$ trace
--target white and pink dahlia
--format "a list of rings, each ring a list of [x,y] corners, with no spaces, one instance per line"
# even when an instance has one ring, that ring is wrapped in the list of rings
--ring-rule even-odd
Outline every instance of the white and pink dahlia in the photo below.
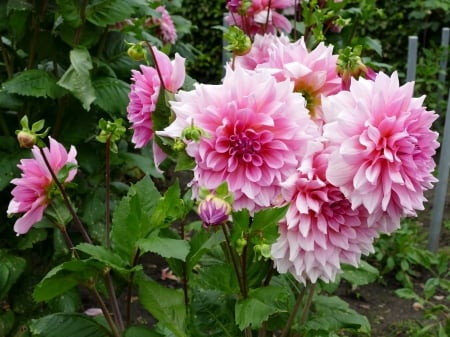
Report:
[[[22,172],[20,178],[15,178],[10,182],[15,185],[12,191],[13,198],[10,202],[7,211],[8,215],[20,213],[25,213],[16,222],[14,226],[14,230],[18,235],[27,233],[33,225],[41,220],[45,210],[51,200],[50,191],[54,181],[50,172],[38,147],[34,145],[32,152],[34,158],[21,160],[18,166]],[[63,145],[49,136],[50,146],[43,149],[44,154],[56,176],[66,164],[76,165],[76,150],[72,145],[68,153]],[[62,184],[72,181],[77,172],[77,168],[75,167],[70,169],[64,181],[61,181]]]
[[[400,87],[397,72],[390,77],[380,72],[374,81],[365,79],[352,80],[349,91],[345,91],[323,99],[323,109],[325,117],[324,135],[334,148],[327,171],[327,179],[341,190],[351,202],[353,209],[363,205],[369,213],[369,224],[384,232],[390,233],[398,227],[402,216],[415,215],[417,210],[423,210],[424,191],[431,188],[436,180],[432,174],[435,167],[433,157],[438,146],[437,133],[431,130],[432,123],[438,116],[432,111],[427,111],[423,105],[424,97],[412,98],[414,83],[410,82]]]
[[[361,255],[373,252],[372,242],[377,235],[377,231],[367,225],[367,211],[362,207],[353,208],[350,202],[339,189],[328,182],[325,177],[325,172],[328,162],[328,156],[327,152],[321,152],[314,157],[312,168],[304,171],[300,170],[283,184],[283,195],[286,200],[291,202],[285,218],[279,225],[279,238],[272,246],[271,252],[277,270],[282,273],[290,272],[298,281],[305,283],[309,280],[314,284],[319,278],[326,282],[334,281],[336,276],[340,271],[342,263],[358,266]]]
[[[176,101],[170,103],[177,119],[160,135],[176,138],[181,136],[184,129],[193,125],[203,130],[205,136],[198,142],[188,142],[187,153],[194,158],[197,165],[194,170],[194,186],[200,186],[213,190],[226,180],[229,189],[234,195],[234,209],[246,208],[252,211],[273,205],[280,194],[282,181],[295,172],[300,160],[307,152],[309,147],[318,135],[318,128],[311,120],[305,107],[305,101],[302,95],[293,92],[291,81],[278,82],[267,72],[252,72],[239,67],[234,71],[228,68],[222,85],[197,85],[193,91],[176,94]]]
[[[255,39],[254,51],[252,50],[248,54],[236,58],[236,63],[255,69],[268,69],[277,80],[282,81],[289,79],[295,83],[294,90],[303,94],[307,101],[307,107],[310,111],[312,117],[317,120],[321,120],[322,116],[321,103],[321,97],[336,94],[341,90],[342,85],[342,81],[336,69],[336,63],[339,55],[333,55],[333,47],[320,43],[313,50],[308,50],[303,37],[297,41],[292,43],[287,43],[285,37],[274,37],[269,35]],[[261,48],[266,50],[262,53],[263,57],[259,56]]]
[[[132,70],[132,82],[129,97],[130,101],[127,108],[127,116],[129,121],[132,125],[133,133],[132,141],[136,148],[141,148],[147,145],[149,141],[153,138],[153,124],[151,116],[156,107],[161,88],[161,81],[157,70],[153,67],[142,65],[140,67],[141,71]],[[185,59],[176,53],[175,59],[171,61],[167,55],[153,47],[153,51],[156,58],[156,63],[163,81],[164,88],[174,94],[182,85],[185,78]]]

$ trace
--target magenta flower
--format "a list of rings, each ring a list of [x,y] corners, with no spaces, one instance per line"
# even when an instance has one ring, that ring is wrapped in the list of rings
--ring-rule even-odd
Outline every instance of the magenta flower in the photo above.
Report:
[[[332,46],[327,47],[324,43],[320,43],[312,50],[308,50],[305,44],[303,37],[294,43],[287,43],[285,37],[279,37],[267,36],[261,38],[255,39],[255,49],[250,51],[247,55],[237,57],[236,62],[246,67],[254,65],[254,69],[269,69],[272,74],[280,81],[288,79],[295,83],[294,90],[303,94],[307,101],[307,106],[310,111],[312,117],[316,120],[322,120],[321,97],[336,94],[341,90],[341,79],[337,73],[336,66],[338,55],[334,55]],[[265,49],[264,53],[260,53],[260,49]]]
[[[374,81],[366,79],[352,80],[349,91],[345,91],[323,99],[323,109],[325,117],[324,134],[334,148],[327,171],[327,179],[341,190],[351,202],[353,209],[363,205],[369,213],[369,224],[388,234],[398,228],[401,216],[415,215],[417,210],[423,210],[424,191],[431,188],[436,180],[432,174],[435,167],[433,157],[438,146],[437,138],[438,134],[430,129],[437,116],[434,112],[426,110],[423,105],[424,97],[412,98],[414,83],[410,82],[400,87],[397,72],[390,77],[380,72]]]
[[[42,219],[45,209],[51,201],[50,193],[54,183],[51,174],[46,165],[43,157],[38,147],[34,145],[32,152],[34,158],[21,160],[18,166],[22,171],[21,177],[13,179],[11,183],[16,185],[12,191],[13,198],[10,202],[7,211],[8,215],[19,213],[24,213],[22,217],[17,220],[14,226],[14,230],[18,235],[27,233],[33,225]],[[44,148],[43,151],[53,171],[57,175],[66,164],[77,165],[76,156],[76,150],[72,145],[68,153],[62,144],[50,137],[50,148]],[[65,179],[62,183],[67,183],[73,180],[78,169],[74,168],[70,169]]]
[[[213,195],[208,195],[205,199],[201,201],[198,207],[198,213],[202,221],[204,227],[207,228],[211,226],[216,226],[221,224],[227,220],[231,212],[231,206],[228,202],[221,198],[217,197]]]
[[[197,85],[194,91],[186,92],[181,91],[176,97],[176,101],[170,103],[177,119],[159,135],[175,138],[181,138],[184,129],[193,125],[203,130],[205,135],[198,143],[194,141],[187,142],[187,153],[194,158],[197,165],[194,171],[194,186],[200,186],[213,191],[226,180],[230,192],[234,195],[234,209],[246,208],[251,211],[273,205],[278,199],[281,190],[280,183],[296,171],[300,158],[306,154],[309,146],[318,135],[318,128],[309,118],[302,95],[293,92],[292,83],[288,81],[278,82],[267,72],[253,72],[238,68],[234,71],[228,68],[222,85]]]
[[[151,116],[156,107],[161,88],[161,81],[158,75],[158,71],[153,67],[142,65],[140,66],[141,72],[132,69],[132,78],[131,90],[129,94],[130,101],[127,108],[127,116],[129,121],[132,125],[133,133],[132,141],[136,148],[141,148],[147,145],[153,136],[153,124]],[[165,89],[174,93],[182,86],[185,78],[185,69],[184,65],[185,59],[176,53],[175,58],[172,62],[167,55],[153,47],[153,51],[156,58],[156,62],[160,72]]]
[[[278,271],[282,273],[290,272],[301,282],[305,283],[309,280],[314,283],[320,278],[325,282],[334,281],[336,274],[340,272],[342,263],[358,266],[361,255],[373,252],[372,242],[377,235],[377,231],[367,225],[367,211],[362,207],[353,209],[350,203],[339,189],[326,181],[325,176],[328,155],[325,151],[315,156],[312,165],[312,169],[300,170],[297,174],[290,177],[283,185],[283,196],[291,203],[284,221],[280,222],[279,229],[280,235],[277,242],[273,244],[271,253]]]

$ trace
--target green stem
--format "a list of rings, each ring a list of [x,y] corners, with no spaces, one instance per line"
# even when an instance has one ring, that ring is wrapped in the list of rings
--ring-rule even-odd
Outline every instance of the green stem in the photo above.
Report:
[[[294,320],[300,307],[302,301],[304,297],[306,291],[306,287],[303,287],[291,312],[284,328],[280,337],[286,337],[288,334],[292,326]]]
[[[104,277],[106,286],[110,299],[110,303],[113,310],[114,317],[116,325],[118,328],[121,335],[124,330],[124,324],[120,311],[118,302],[111,276],[109,269],[105,274]]]
[[[302,325],[306,322],[311,304],[312,300],[315,290],[316,283],[314,283],[310,285],[309,289],[309,293],[307,298],[306,303],[303,309],[302,315],[300,320],[300,324]]]
[[[113,321],[113,320],[105,303],[97,290],[94,285],[94,287],[89,288],[94,295],[95,298],[99,304],[107,322],[110,327],[114,337],[120,337],[121,335],[118,330],[117,327]]]
[[[106,191],[105,206],[105,245],[108,250],[110,247],[110,232],[111,228],[110,219],[110,152],[111,138],[109,134],[106,140],[105,153],[105,187]]]
[[[131,302],[133,286],[133,281],[135,273],[131,272],[128,278],[127,293],[126,314],[126,326],[129,326],[131,323]],[[134,254],[134,255],[132,263],[132,267],[136,266],[138,262],[140,253],[139,249],[138,248]]]
[[[182,264],[182,269],[183,277],[182,281],[183,285],[184,303],[187,311],[189,302],[188,293],[188,284],[187,265],[187,261],[183,261]],[[180,229],[181,233],[181,239],[185,241],[185,222],[184,219],[181,223]]]
[[[48,159],[43,149],[44,148],[39,148],[40,152],[49,171],[51,175],[53,180],[57,186],[63,198],[64,202],[72,217],[77,226],[86,242],[92,244],[92,241],[90,237],[80,219],[73,208],[69,200],[64,188],[57,178],[55,173],[48,161]]]
[[[242,296],[244,292],[244,288],[238,265],[237,259],[233,251],[229,237],[228,228],[227,230],[226,223],[223,223],[221,226],[224,233],[227,248],[236,276],[239,286],[241,293]]]

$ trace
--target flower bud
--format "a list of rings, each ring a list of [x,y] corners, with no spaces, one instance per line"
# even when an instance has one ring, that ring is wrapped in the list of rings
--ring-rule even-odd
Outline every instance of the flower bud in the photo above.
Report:
[[[18,132],[17,137],[19,144],[21,148],[31,148],[36,144],[37,140],[37,136],[31,132],[22,130]]]
[[[200,140],[200,138],[203,134],[203,131],[199,128],[193,125],[186,128],[182,131],[182,137],[186,139],[187,140],[193,140],[197,142],[201,141]]]
[[[205,228],[212,226],[216,226],[221,224],[227,220],[231,212],[231,205],[226,201],[214,195],[210,194],[202,201],[200,203],[198,207],[198,213],[202,221]]]
[[[254,246],[255,257],[258,261],[259,260],[262,258],[266,259],[264,260],[271,258],[271,246],[268,244],[262,243]]]
[[[146,51],[145,50],[141,44],[133,44],[128,48],[127,52],[130,57],[131,58],[136,61],[140,61],[145,59],[145,55]]]
[[[349,47],[345,48],[340,54],[337,63],[337,71],[341,77],[343,82],[343,89],[348,90],[350,86],[351,79],[352,77],[357,79],[363,73],[367,73],[368,69],[362,60],[360,56],[362,49],[360,46],[353,48]]]
[[[241,56],[247,54],[251,50],[252,44],[250,37],[244,33],[241,29],[236,26],[231,26],[228,31],[223,35],[228,44],[225,49],[230,51],[237,56]]]

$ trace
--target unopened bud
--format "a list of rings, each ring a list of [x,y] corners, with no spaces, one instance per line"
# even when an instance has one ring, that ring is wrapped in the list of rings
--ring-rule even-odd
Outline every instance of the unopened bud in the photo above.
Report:
[[[128,48],[127,52],[130,57],[131,58],[136,61],[140,61],[145,59],[145,55],[146,51],[145,50],[141,44],[133,44]]]
[[[193,125],[192,126],[185,128],[182,132],[182,137],[186,139],[187,140],[193,140],[197,142],[201,141],[200,140],[200,138],[203,134],[203,131],[199,128]]]
[[[21,148],[31,148],[36,144],[37,140],[37,136],[34,134],[30,132],[26,131],[19,131],[17,135],[17,137],[19,144]]]
[[[268,244],[263,243],[254,246],[254,250],[256,259],[259,260],[262,258],[267,259],[271,258],[271,246]]]
[[[186,146],[186,145],[180,138],[176,138],[173,143],[172,147],[175,152],[180,152],[184,150]]]
[[[247,54],[251,50],[252,44],[250,37],[244,33],[241,29],[236,26],[231,26],[228,31],[223,35],[228,44],[225,49],[230,51],[237,56],[241,56]]]
[[[210,194],[204,200],[200,202],[198,209],[198,213],[202,221],[204,227],[207,228],[211,226],[216,226],[221,224],[225,222],[228,218],[230,214],[232,209],[230,204],[225,200],[214,195]]]

